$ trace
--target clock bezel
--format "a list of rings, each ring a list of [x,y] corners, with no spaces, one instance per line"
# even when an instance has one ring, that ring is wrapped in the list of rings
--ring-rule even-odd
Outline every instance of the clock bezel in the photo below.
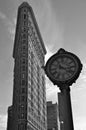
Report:
[[[50,57],[46,64],[45,68],[45,72],[51,81],[56,85],[60,86],[64,84],[68,85],[72,85],[72,83],[74,83],[79,76],[80,73],[82,68],[82,65],[78,57],[72,53],[70,52],[64,51],[66,50],[62,51],[61,48],[57,53]],[[67,79],[63,80],[59,80],[55,79],[54,75],[53,77],[50,71],[50,67],[53,60],[54,61],[59,57],[63,57],[63,56],[71,58],[76,65],[75,73],[70,77]]]

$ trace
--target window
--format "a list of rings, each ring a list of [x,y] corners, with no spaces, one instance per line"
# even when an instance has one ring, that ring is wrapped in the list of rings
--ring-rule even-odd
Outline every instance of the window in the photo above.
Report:
[[[18,125],[18,130],[24,130],[24,124],[23,123],[21,124]]]
[[[28,20],[28,25],[31,26],[31,22],[32,21]]]
[[[24,113],[20,113],[18,116],[19,119],[24,119],[25,116]],[[18,130],[24,130],[22,128]]]
[[[23,46],[23,50],[25,50],[25,46]]]
[[[26,14],[24,14],[24,19],[26,19]]]
[[[24,79],[25,78],[25,74],[22,74],[22,78]]]
[[[22,93],[25,93],[25,88],[20,89],[22,90]]]
[[[32,27],[28,27],[28,33],[31,37],[32,35]]]
[[[33,94],[31,94],[31,99],[33,99]]]
[[[24,32],[23,37],[24,38],[26,38],[26,34]]]
[[[33,107],[33,102],[31,102],[31,107]]]
[[[34,90],[32,86],[31,89],[32,93]]]
[[[21,101],[24,102],[25,100],[25,96],[21,96]]]
[[[26,12],[27,11],[25,7],[24,12]]]
[[[40,78],[40,69],[38,64],[37,67],[37,80],[39,86]]]
[[[23,64],[22,69],[24,72],[25,70],[25,66]]]
[[[24,113],[21,114],[21,119],[25,118],[24,117]]]
[[[38,115],[40,115],[41,114],[39,110],[38,111]]]
[[[26,40],[22,40],[24,41],[21,43],[25,44],[26,42]]]
[[[19,112],[24,112],[24,105],[20,105],[19,108]]]
[[[21,29],[22,29],[22,33],[25,33],[27,29],[27,28],[23,26]]]
[[[26,29],[25,27],[23,28],[22,28],[25,33],[27,28]]]
[[[24,25],[27,25],[27,23],[28,22],[24,21]]]
[[[25,80],[22,80],[22,85],[25,85]]]
[[[22,63],[25,64],[25,59],[22,59]]]

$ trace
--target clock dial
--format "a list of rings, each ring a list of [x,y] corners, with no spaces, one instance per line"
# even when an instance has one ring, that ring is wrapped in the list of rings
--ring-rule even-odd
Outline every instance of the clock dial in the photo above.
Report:
[[[52,56],[47,62],[45,67],[45,71],[47,75],[53,83],[62,86],[60,85],[66,84],[71,85],[74,81],[75,83],[75,81],[78,77],[81,71],[82,67],[82,65],[78,57],[75,55],[71,53],[64,50],[65,49],[60,49],[57,53]]]
[[[71,57],[65,57],[65,54],[64,56],[60,57],[62,56],[57,57],[54,61],[52,61],[50,68],[50,72],[55,79],[56,77],[56,79],[61,81],[62,80],[66,80],[70,78],[75,72],[76,68],[76,64],[74,60],[72,59],[69,58]]]

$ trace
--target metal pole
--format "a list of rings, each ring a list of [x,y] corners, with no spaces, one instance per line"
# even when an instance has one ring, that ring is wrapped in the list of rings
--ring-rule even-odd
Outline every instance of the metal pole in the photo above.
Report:
[[[73,122],[72,113],[71,103],[70,94],[70,90],[69,86],[64,87],[66,86],[62,87],[61,90],[61,91],[58,96],[59,109],[60,121],[60,122],[63,121],[62,129],[60,130],[74,130]]]

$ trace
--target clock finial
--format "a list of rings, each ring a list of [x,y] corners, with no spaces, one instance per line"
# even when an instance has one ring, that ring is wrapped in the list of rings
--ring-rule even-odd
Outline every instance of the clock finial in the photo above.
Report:
[[[60,48],[57,53],[60,54],[62,54],[66,52],[63,48]]]

